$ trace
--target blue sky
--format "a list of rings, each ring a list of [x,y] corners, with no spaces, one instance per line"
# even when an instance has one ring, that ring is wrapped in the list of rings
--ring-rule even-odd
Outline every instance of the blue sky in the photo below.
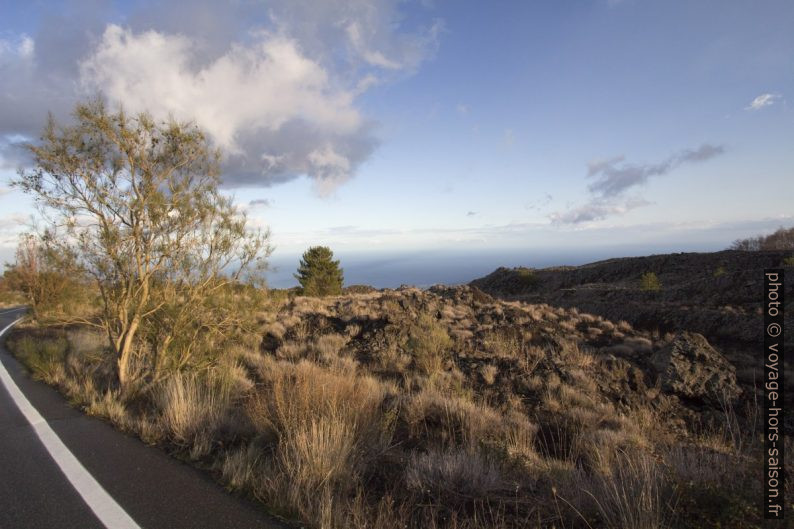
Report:
[[[357,0],[252,2],[241,0],[226,4],[208,1],[180,2],[62,2],[2,3],[0,16],[0,258],[9,258],[20,222],[32,212],[31,202],[4,184],[22,161],[14,142],[35,136],[49,110],[65,121],[74,102],[97,92],[129,109],[196,120],[229,155],[224,167],[227,188],[257,225],[271,227],[277,258],[296,255],[310,245],[329,244],[339,253],[360,255],[428,251],[507,254],[546,249],[571,254],[580,249],[625,248],[627,253],[721,249],[734,239],[794,224],[794,4],[788,1],[689,1],[601,0],[512,2]]]

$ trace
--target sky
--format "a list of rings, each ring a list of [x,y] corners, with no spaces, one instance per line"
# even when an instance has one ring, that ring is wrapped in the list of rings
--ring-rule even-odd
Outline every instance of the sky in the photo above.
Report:
[[[128,111],[196,122],[224,153],[223,186],[256,226],[271,229],[274,262],[290,263],[309,246],[321,244],[358,261],[398,255],[490,256],[482,267],[508,263],[507,256],[553,255],[574,265],[593,256],[719,250],[735,240],[794,224],[794,3],[787,0],[580,0],[494,1],[300,0],[78,1],[0,1],[0,260],[8,261],[34,210],[32,199],[9,187],[18,169],[29,163],[20,144],[37,139],[48,113],[67,124],[74,104],[98,95]]]

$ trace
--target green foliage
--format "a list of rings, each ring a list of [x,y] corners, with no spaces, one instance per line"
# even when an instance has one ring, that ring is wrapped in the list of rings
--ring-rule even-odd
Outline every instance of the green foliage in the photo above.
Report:
[[[713,277],[716,278],[720,277],[726,274],[727,272],[724,266],[720,266],[713,272]]]
[[[158,318],[152,320],[142,329],[144,341],[151,347],[152,353],[147,368],[154,373],[162,374],[193,368],[205,368],[214,363],[219,352],[231,344],[247,345],[254,348],[259,342],[256,313],[265,302],[266,292],[251,285],[239,283],[228,283],[220,278],[209,283],[194,299],[186,299],[179,285],[164,284],[159,287],[164,302],[158,314]]]
[[[79,271],[75,270],[70,255],[66,253],[56,254],[38,237],[32,234],[24,234],[20,238],[16,253],[15,263],[6,265],[3,284],[7,291],[21,294],[22,301],[30,304],[36,318],[61,319],[67,315],[72,316],[78,312],[81,305],[89,298],[90,290],[86,286]]]
[[[794,256],[790,256],[783,259],[783,266],[787,266],[786,267],[790,266],[794,266]]]
[[[130,116],[121,110],[113,113],[100,100],[76,106],[73,123],[62,127],[50,119],[38,144],[28,146],[36,167],[22,172],[13,185],[32,195],[46,212],[48,223],[40,239],[49,256],[67,256],[76,275],[91,279],[101,297],[101,311],[91,324],[99,325],[108,336],[117,365],[120,386],[154,374],[147,369],[167,364],[182,366],[190,362],[199,345],[209,348],[223,338],[233,339],[243,311],[233,285],[260,280],[269,254],[268,233],[249,229],[245,216],[220,190],[220,152],[212,148],[204,133],[192,123],[158,122],[146,113]]]
[[[517,269],[516,276],[520,286],[527,289],[529,288],[533,288],[537,285],[539,280],[533,269],[522,267]]]
[[[26,296],[14,286],[7,276],[8,272],[5,273],[6,277],[0,277],[0,307],[15,305],[23,305],[26,301]]]
[[[308,296],[317,296],[340,295],[342,291],[343,281],[343,271],[339,266],[339,260],[333,260],[333,253],[329,247],[317,246],[308,249],[302,256],[297,273],[293,276],[298,280],[302,288],[302,294]]]
[[[68,348],[68,341],[63,337],[42,337],[24,336],[10,343],[9,347],[17,357],[29,370],[33,374],[34,378],[48,382],[53,382],[57,375],[57,370],[63,367]]]
[[[647,272],[641,276],[641,290],[649,292],[657,292],[661,290],[661,284],[657,276],[654,272]]]

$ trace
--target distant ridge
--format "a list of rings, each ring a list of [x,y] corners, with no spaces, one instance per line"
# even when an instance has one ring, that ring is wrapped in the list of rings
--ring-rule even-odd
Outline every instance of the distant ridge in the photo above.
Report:
[[[792,251],[739,251],[727,250],[713,253],[681,253],[607,259],[579,266],[561,266],[542,269],[516,268],[499,268],[490,274],[468,283],[495,297],[566,307],[573,307],[614,320],[624,320],[637,327],[664,332],[686,330],[701,333],[711,341],[736,346],[751,346],[760,342],[762,321],[760,307],[764,268],[784,268],[784,260],[792,255]],[[640,278],[647,272],[655,273],[662,286],[658,292],[642,291]],[[794,284],[794,267],[788,266],[792,273],[785,289],[790,293]],[[791,321],[793,311],[786,310],[787,323]],[[790,294],[786,297],[789,308],[794,297]]]

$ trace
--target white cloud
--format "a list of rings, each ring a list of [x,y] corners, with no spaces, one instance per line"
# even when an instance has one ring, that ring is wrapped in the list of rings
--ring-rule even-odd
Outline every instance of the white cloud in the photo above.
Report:
[[[131,3],[124,12],[125,27],[107,22],[116,15],[106,6],[77,5],[65,15],[45,16],[37,34],[0,39],[0,164],[24,163],[6,138],[17,133],[33,139],[41,130],[49,110],[60,122],[68,119],[75,102],[102,92],[111,103],[122,103],[128,112],[148,111],[157,117],[195,121],[225,152],[224,185],[268,186],[304,175],[314,179],[317,192],[329,195],[334,187],[349,179],[377,146],[373,123],[358,109],[357,100],[365,92],[401,76],[411,75],[436,51],[444,23],[419,16],[406,23],[401,0],[272,0],[266,6],[253,2],[220,3],[209,0],[187,0],[176,7],[172,4]]]
[[[31,37],[25,34],[21,34],[17,39],[0,39],[0,64],[4,64],[12,62],[15,57],[23,61],[29,61],[34,57],[35,49],[35,43]]]
[[[351,163],[349,159],[335,151],[333,147],[329,144],[320,149],[314,150],[308,154],[308,161],[311,167],[310,172],[316,175],[315,184],[315,188],[320,196],[328,196],[341,184],[345,182],[350,176]]]
[[[5,231],[11,229],[15,229],[25,227],[26,223],[31,219],[27,215],[19,214],[12,214],[4,217],[0,217],[0,230]]]
[[[361,28],[358,22],[351,22],[346,29],[351,44],[356,52],[370,65],[390,69],[399,69],[403,66],[398,62],[387,58],[382,52],[368,47],[361,33]]]
[[[0,218],[0,247],[15,247],[18,241],[19,234],[30,227],[31,217],[21,214],[12,214]]]
[[[777,94],[765,93],[754,98],[752,102],[744,109],[749,110],[756,111],[768,106],[772,105],[776,102],[781,99],[781,95]]]
[[[301,54],[295,41],[283,36],[263,33],[249,46],[233,45],[228,52],[205,66],[192,68],[194,43],[187,37],[150,31],[139,34],[112,24],[106,30],[95,53],[81,64],[81,79],[85,87],[100,90],[113,101],[123,103],[128,110],[138,112],[147,110],[157,116],[165,117],[171,114],[180,119],[194,119],[198,125],[207,130],[223,149],[233,154],[241,151],[236,139],[240,134],[253,133],[260,129],[278,130],[289,120],[299,119],[319,129],[341,134],[355,133],[362,125],[362,118],[354,106],[350,92],[333,87],[326,72],[320,65]]]

